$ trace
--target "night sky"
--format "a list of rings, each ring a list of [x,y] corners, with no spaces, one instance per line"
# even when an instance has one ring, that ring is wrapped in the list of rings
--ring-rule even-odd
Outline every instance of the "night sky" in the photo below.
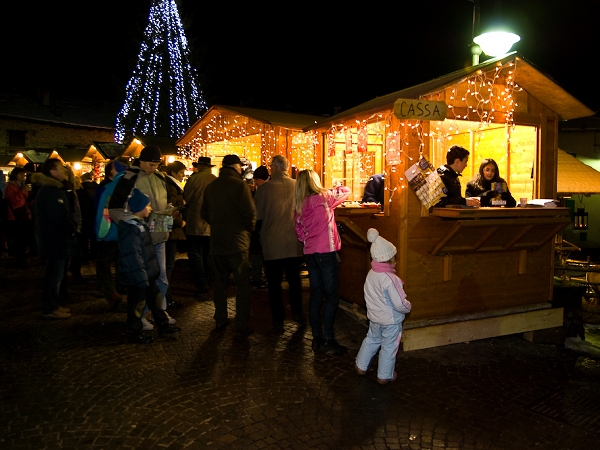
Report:
[[[473,22],[473,3],[468,0],[438,0],[361,2],[282,2],[261,10],[261,1],[235,6],[233,2],[203,2],[196,0],[179,0],[180,12],[192,53],[192,62],[201,75],[201,86],[208,104],[240,105],[315,114],[332,114],[336,107],[343,110],[385,94],[421,83],[469,65]],[[11,4],[0,31],[1,60],[1,89],[43,87],[61,96],[109,100],[122,103],[126,83],[135,65],[149,10],[150,0],[104,0],[84,3],[76,10],[58,5],[62,2],[31,2],[24,0]],[[512,48],[595,112],[600,109],[600,98],[595,60],[600,49],[600,0],[481,0],[481,29],[493,16],[502,18],[523,39]]]

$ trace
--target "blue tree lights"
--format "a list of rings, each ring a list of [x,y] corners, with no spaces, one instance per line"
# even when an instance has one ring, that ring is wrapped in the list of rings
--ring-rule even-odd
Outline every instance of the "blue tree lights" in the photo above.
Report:
[[[189,51],[188,44],[180,18],[175,0],[152,0],[148,22],[135,69],[126,87],[126,97],[123,105],[117,116],[116,125],[115,141],[122,143],[128,137],[136,135],[146,135],[180,137],[207,107],[198,85],[196,72],[189,62]]]

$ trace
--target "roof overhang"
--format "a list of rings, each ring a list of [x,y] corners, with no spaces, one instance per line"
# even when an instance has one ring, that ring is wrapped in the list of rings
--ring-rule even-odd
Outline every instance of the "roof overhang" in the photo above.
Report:
[[[562,196],[569,195],[583,195],[600,194],[600,172],[564,151],[558,148],[557,179],[557,194]]]
[[[200,128],[211,121],[215,116],[222,115],[239,115],[268,125],[297,130],[301,130],[316,123],[324,117],[318,116],[310,115],[259,109],[233,106],[213,105],[201,118],[196,121],[176,143],[176,145],[181,146],[189,142],[197,133]]]
[[[415,99],[425,95],[437,92],[473,75],[479,71],[487,72],[492,70],[496,67],[514,61],[516,65],[515,78],[516,83],[559,115],[561,120],[568,120],[593,115],[594,112],[562,88],[548,76],[544,74],[523,58],[513,52],[509,54],[488,60],[478,65],[465,68],[424,83],[398,91],[376,98],[331,117],[321,121],[317,124],[305,128],[305,131],[321,128],[344,121],[352,120],[367,115],[393,109],[394,102],[400,98]]]

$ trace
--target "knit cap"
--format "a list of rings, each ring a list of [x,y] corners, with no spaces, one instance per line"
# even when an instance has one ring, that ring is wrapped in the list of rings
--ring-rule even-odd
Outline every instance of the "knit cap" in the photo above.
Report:
[[[149,197],[137,188],[134,188],[128,200],[128,204],[130,211],[134,214],[143,210],[151,201]]]
[[[391,243],[379,235],[379,233],[375,228],[370,228],[367,233],[367,237],[368,241],[372,243],[371,245],[370,252],[373,259],[377,262],[386,262],[396,255],[397,251],[395,246]]]

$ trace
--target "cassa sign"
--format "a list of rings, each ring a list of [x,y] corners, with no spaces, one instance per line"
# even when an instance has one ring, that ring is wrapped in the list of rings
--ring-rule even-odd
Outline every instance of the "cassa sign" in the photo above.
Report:
[[[432,101],[409,99],[397,99],[394,103],[394,115],[399,119],[428,120],[444,120],[447,113],[447,105],[441,101]]]

